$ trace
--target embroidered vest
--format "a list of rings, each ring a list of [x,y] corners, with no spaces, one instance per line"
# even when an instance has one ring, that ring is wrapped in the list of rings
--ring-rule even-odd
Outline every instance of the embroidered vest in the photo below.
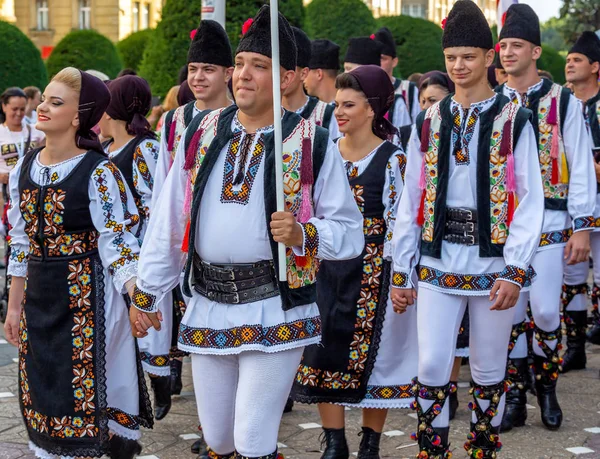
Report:
[[[477,156],[477,205],[479,240],[479,256],[484,257],[503,257],[503,247],[509,233],[509,228],[513,213],[518,204],[515,193],[513,149],[526,123],[530,118],[530,112],[522,109],[511,103],[507,97],[499,95],[491,107],[481,114]],[[446,202],[451,156],[452,117],[450,109],[452,95],[447,97],[420,114],[417,120],[417,128],[421,135],[421,149],[424,153],[420,183],[422,195],[417,222],[422,226],[421,243],[421,254],[440,259],[446,216]]]
[[[312,185],[318,176],[327,149],[328,131],[294,113],[285,112],[282,122],[283,146],[283,167],[284,197],[286,209],[292,212],[299,222],[305,222],[313,215],[312,204]],[[196,226],[200,202],[209,176],[222,149],[227,146],[232,137],[231,124],[237,109],[235,105],[194,118],[185,137],[186,153],[186,163],[185,168],[189,170],[189,182],[185,193],[191,197],[189,209],[188,256],[185,272],[187,281],[183,286],[185,294],[191,295],[190,285],[193,284],[192,271]],[[317,247],[305,257],[295,257],[291,247],[287,249],[286,259],[287,267],[287,282],[278,282],[284,310],[316,301],[316,275],[318,264],[316,257]],[[274,152],[274,134],[271,132],[264,135],[264,146],[265,188],[264,192],[266,223],[268,229],[272,213],[276,211]],[[268,230],[276,273],[278,271],[277,244]]]
[[[328,130],[334,111],[334,105],[326,103],[313,96],[309,96],[309,100],[300,114],[302,118],[310,120],[318,126],[321,126]]]
[[[585,103],[585,113],[586,123],[590,132],[594,149],[600,149],[600,91],[599,93]],[[594,162],[600,160],[600,154],[593,151],[594,157]],[[597,193],[600,193],[600,183],[597,183]]]
[[[175,154],[183,133],[194,117],[194,109],[195,101],[192,101],[187,104],[170,111],[166,116],[165,121],[165,133],[167,136],[167,149],[171,157],[171,162],[174,160]]]

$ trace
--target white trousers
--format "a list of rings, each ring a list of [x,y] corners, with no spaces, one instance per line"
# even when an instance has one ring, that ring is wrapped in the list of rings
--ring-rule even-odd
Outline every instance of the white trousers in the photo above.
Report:
[[[556,330],[560,324],[561,299],[563,278],[564,256],[564,245],[558,245],[539,251],[535,254],[532,265],[537,275],[528,292],[522,293],[515,309],[514,323],[517,324],[527,319],[527,304],[530,303],[533,319],[537,327],[548,332]],[[511,358],[527,358],[527,346],[526,335],[522,334],[518,339],[510,355]],[[540,356],[546,357],[534,338],[532,344],[534,353]],[[545,341],[553,350],[556,346],[557,340]]]
[[[199,417],[202,421],[202,428],[208,446],[218,455],[226,455],[236,451],[243,456],[252,457],[265,456],[277,451],[277,438],[284,407],[291,389],[304,348],[295,349],[273,353],[266,353],[255,351],[248,351],[235,355],[206,355],[192,354],[192,370]]]
[[[494,385],[505,379],[508,347],[515,309],[496,311],[489,310],[492,304],[487,296],[464,296],[448,294],[420,287],[418,294],[418,305],[417,312],[419,355],[418,378],[420,383],[430,386],[443,386],[449,382],[456,349],[456,341],[462,318],[468,304],[470,319],[470,363],[472,379],[477,384],[487,386]],[[449,403],[446,403],[442,412],[433,422],[434,427],[448,427]],[[494,426],[499,425],[504,409],[504,398],[502,398],[497,414],[492,422]],[[419,400],[424,409],[433,402]],[[485,411],[484,403],[480,404]]]
[[[587,283],[589,272],[589,262],[586,261],[575,265],[566,265],[564,269],[564,283],[568,286],[578,285]],[[600,285],[600,232],[592,232],[590,236],[591,254],[594,261],[593,272],[593,280],[595,284]],[[570,311],[586,311],[588,306],[587,295],[583,294],[576,294],[566,308]]]

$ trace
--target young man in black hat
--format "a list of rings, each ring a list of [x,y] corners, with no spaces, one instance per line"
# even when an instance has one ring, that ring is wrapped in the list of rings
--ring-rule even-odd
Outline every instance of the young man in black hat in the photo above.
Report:
[[[308,95],[315,97],[328,104],[333,104],[336,93],[335,83],[339,68],[339,53],[340,47],[332,41],[325,39],[312,40],[311,47],[311,56],[309,64],[309,71],[305,80],[304,85]]]
[[[508,9],[505,22],[500,34],[500,55],[503,66],[509,76],[507,83],[497,89],[518,105],[533,111],[533,123],[538,149],[540,174],[542,179],[544,198],[544,223],[539,247],[531,265],[542,280],[533,285],[529,293],[521,296],[516,312],[508,372],[512,384],[507,399],[507,407],[502,426],[503,431],[523,425],[527,416],[525,379],[528,369],[527,363],[526,324],[528,300],[531,308],[534,331],[532,342],[536,392],[542,420],[546,427],[552,430],[559,428],[562,422],[562,413],[556,395],[556,386],[561,364],[559,353],[561,337],[560,309],[563,277],[563,263],[574,264],[588,260],[590,249],[590,233],[596,223],[593,216],[596,192],[594,171],[584,119],[578,103],[569,90],[538,76],[536,63],[541,55],[541,37],[538,17],[529,5],[515,4]]]
[[[311,58],[311,42],[307,35],[300,29],[296,27],[292,27],[298,51],[297,58],[296,74],[290,85],[286,90],[283,95],[282,103],[284,108],[294,112],[306,119],[310,119],[318,125],[323,127],[329,130],[331,139],[334,140],[341,136],[335,119],[333,115],[334,108],[333,105],[321,101],[316,97],[306,95],[304,83],[310,71],[309,67]]]
[[[449,458],[449,394],[457,389],[449,381],[459,328],[467,305],[470,313],[470,349],[473,403],[471,430],[465,448],[471,458],[494,458],[501,447],[498,436],[504,403],[506,357],[516,301],[522,288],[529,287],[533,274],[529,265],[537,247],[543,219],[543,196],[530,114],[490,89],[486,73],[494,58],[492,35],[486,19],[476,3],[469,0],[457,0],[447,19],[442,41],[447,71],[456,86],[455,96],[448,96],[419,115],[409,143],[405,188],[400,203],[393,240],[394,269],[392,299],[396,312],[403,312],[418,296],[419,370],[413,389],[417,400],[414,405],[418,416],[418,430],[413,436],[419,443],[421,458]]]
[[[236,52],[233,88],[237,105],[198,115],[187,128],[157,205],[162,211],[161,218],[151,221],[146,238],[148,250],[141,254],[131,319],[135,332],[143,335],[149,326],[160,327],[156,306],[167,291],[179,283],[179,275],[185,265],[184,295],[191,297],[179,331],[178,348],[190,352],[198,410],[211,458],[277,458],[277,437],[282,413],[305,346],[320,342],[321,324],[316,298],[317,259],[345,259],[358,257],[364,245],[362,218],[348,185],[340,154],[324,129],[292,112],[274,113],[269,6],[263,6],[241,39]],[[297,51],[293,33],[285,17],[279,16],[279,41],[281,65],[280,89],[284,92],[294,78]],[[284,201],[287,211],[277,212],[273,122],[275,116],[282,116]],[[286,279],[279,279],[278,243],[286,244]]]
[[[381,62],[381,66],[389,76],[393,84],[396,96],[396,99],[402,97],[409,113],[411,124],[415,122],[416,118],[420,112],[418,89],[416,85],[409,81],[393,77],[393,69],[398,65],[398,60],[395,40],[390,30],[386,27],[382,27],[374,34],[375,40],[379,41],[382,45]],[[394,118],[394,104],[389,115],[391,120]]]
[[[566,81],[571,84],[575,97],[584,104],[584,115],[587,119],[589,139],[593,151],[594,165],[597,182],[600,175],[599,155],[600,147],[600,92],[598,86],[598,76],[600,69],[600,40],[594,32],[585,31],[578,39],[567,55],[566,70]],[[585,368],[586,364],[585,346],[587,323],[587,304],[589,263],[586,261],[578,264],[565,266],[563,293],[564,316],[567,329],[567,349],[564,358],[562,373],[572,370]],[[592,291],[593,315],[594,323],[587,336],[590,342],[600,345],[600,316],[598,312],[598,299],[600,295],[600,263],[594,263],[593,273],[594,283]],[[590,235],[590,244],[593,260],[600,260],[600,234],[597,228]],[[597,185],[596,206],[593,214],[597,220],[600,215],[600,185]]]

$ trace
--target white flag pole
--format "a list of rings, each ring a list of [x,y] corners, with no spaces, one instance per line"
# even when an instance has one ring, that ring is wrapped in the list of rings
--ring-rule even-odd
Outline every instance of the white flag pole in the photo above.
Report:
[[[272,66],[273,94],[274,120],[274,145],[275,163],[276,195],[277,211],[284,211],[283,169],[282,156],[282,135],[281,112],[280,70],[279,36],[278,9],[278,4],[277,0],[270,0],[270,7],[271,42]],[[287,282],[286,248],[283,243],[278,243],[278,259],[279,273],[278,277],[280,282]]]

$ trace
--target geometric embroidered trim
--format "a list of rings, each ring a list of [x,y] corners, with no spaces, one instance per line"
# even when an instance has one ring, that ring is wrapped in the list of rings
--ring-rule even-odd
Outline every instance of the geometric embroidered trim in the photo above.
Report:
[[[153,355],[147,352],[140,352],[140,359],[147,364],[151,366],[160,367],[168,367],[170,364],[170,358],[169,354],[163,355]]]
[[[136,285],[134,289],[132,302],[134,306],[138,309],[142,311],[149,312],[154,312],[154,309],[157,297],[156,296],[141,290]]]
[[[392,286],[398,288],[407,288],[409,287],[408,282],[408,275],[407,273],[399,272],[394,272],[392,278]]]
[[[596,226],[594,217],[592,216],[588,216],[586,217],[582,217],[576,218],[573,222],[573,229],[574,231],[578,231],[584,229],[593,228]]]
[[[318,253],[319,243],[319,236],[318,231],[315,225],[309,222],[301,224],[303,228],[304,236],[304,255],[307,257],[316,257]]]
[[[524,279],[522,286],[529,286],[534,275],[534,270],[530,267],[526,273],[513,272],[512,267],[507,266],[504,271],[491,273],[477,274],[467,274],[447,273],[437,269],[421,265],[419,268],[419,281],[427,283],[441,288],[462,291],[485,291],[490,290],[498,278],[510,279],[511,275],[515,277],[514,282],[518,279]]]
[[[498,278],[517,284],[522,288],[527,284],[531,285],[531,282],[536,275],[534,269],[530,266],[527,271],[523,269],[513,265],[507,265]]]
[[[570,228],[566,228],[568,229],[546,232],[542,233],[540,240],[539,247],[542,247],[555,244],[567,243],[569,239],[572,234],[573,230]]]

